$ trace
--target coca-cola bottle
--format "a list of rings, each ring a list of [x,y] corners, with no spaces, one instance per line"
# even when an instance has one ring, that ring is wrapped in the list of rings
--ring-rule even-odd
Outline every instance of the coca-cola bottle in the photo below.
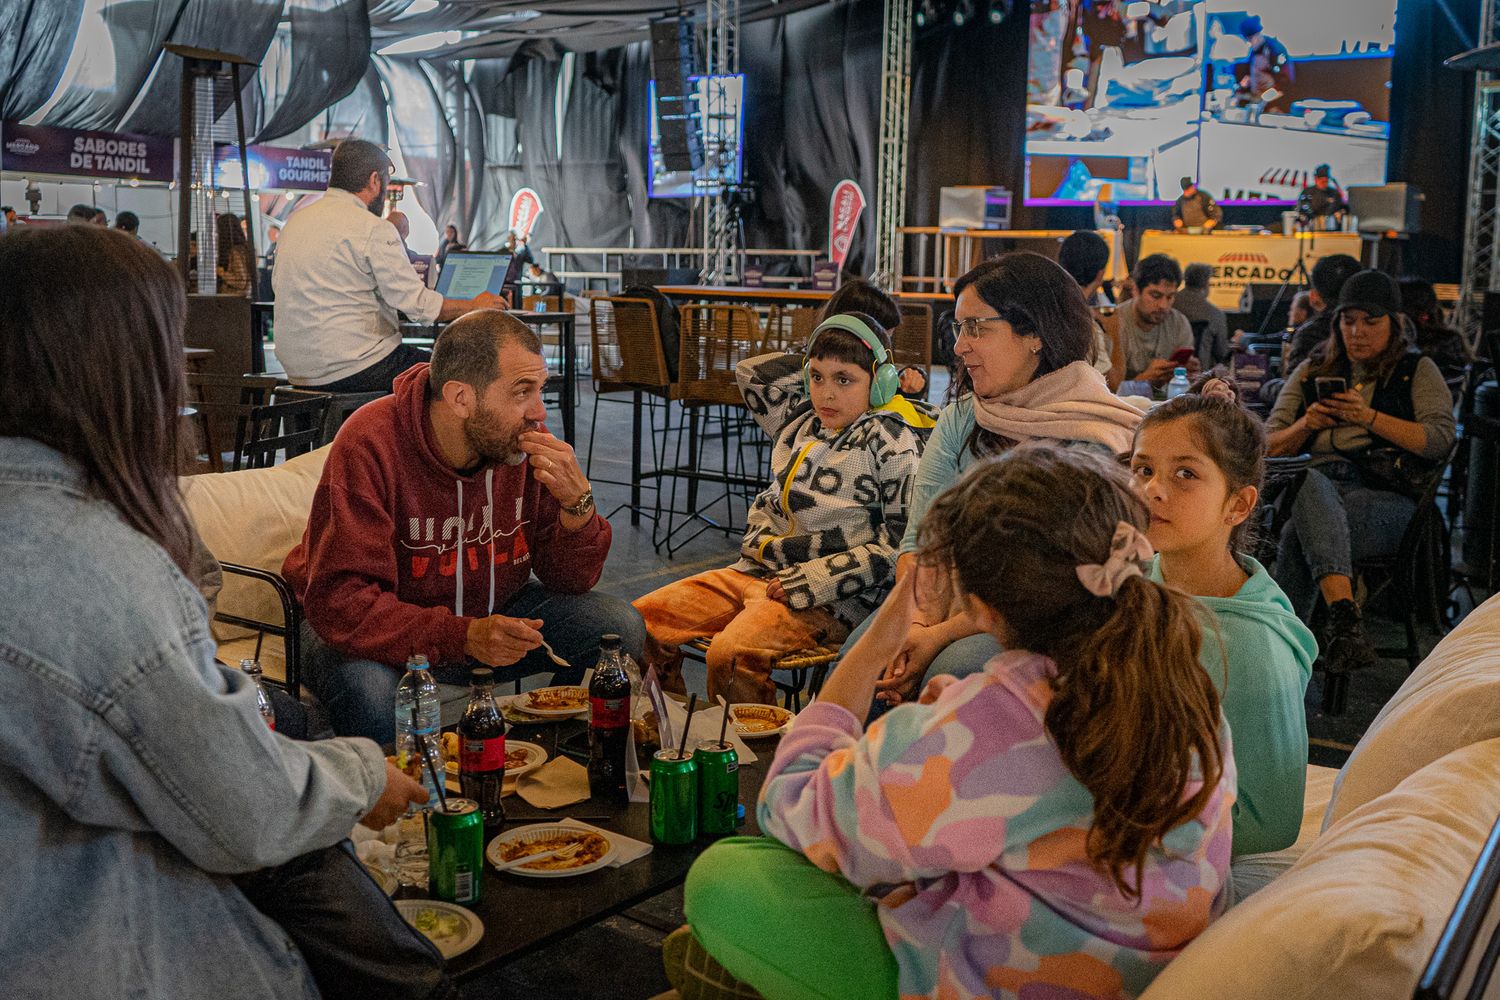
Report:
[[[256,689],[257,708],[270,729],[275,730],[276,726],[273,705],[268,691],[264,684],[261,666],[257,660],[247,658],[240,661],[240,670],[251,677]]]
[[[613,799],[620,802],[628,802],[626,759],[629,732],[631,684],[624,667],[620,636],[611,634],[602,636],[600,644],[601,653],[589,687],[589,733],[590,753],[588,771],[591,794]]]
[[[486,827],[496,827],[504,823],[505,813],[502,799],[506,753],[505,726],[493,697],[493,671],[488,668],[477,668],[471,671],[471,696],[458,728],[460,744],[460,783],[464,797],[475,801],[478,805]]]

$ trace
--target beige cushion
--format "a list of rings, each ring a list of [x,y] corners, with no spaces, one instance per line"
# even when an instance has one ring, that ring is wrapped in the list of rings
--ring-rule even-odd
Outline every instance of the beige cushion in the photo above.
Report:
[[[216,659],[229,666],[237,666],[243,658],[257,658],[267,679],[284,683],[286,679],[286,658],[284,640],[279,636],[267,634],[259,637],[254,633],[247,630],[235,630],[243,634],[238,637],[228,638],[218,642],[216,650]],[[259,648],[257,651],[257,638],[259,638]]]
[[[1143,995],[1143,1000],[1188,1000],[1211,996],[1219,1000],[1304,1000],[1409,998],[1500,809],[1500,742],[1499,738],[1463,747],[1411,776],[1391,792],[1354,810],[1325,831],[1285,875],[1231,910],[1174,960]]]
[[[286,555],[302,539],[313,496],[327,456],[328,446],[271,468],[184,477],[180,480],[189,516],[207,547],[219,561],[247,565],[279,574]],[[283,623],[280,603],[270,586],[226,572],[217,607],[219,611],[274,624]],[[214,623],[215,637],[221,641],[252,634],[220,623]]]
[[[1416,771],[1456,749],[1476,742],[1500,737],[1500,594],[1478,607],[1430,653],[1382,709],[1363,736],[1342,771],[1325,818],[1325,827],[1389,790]]]

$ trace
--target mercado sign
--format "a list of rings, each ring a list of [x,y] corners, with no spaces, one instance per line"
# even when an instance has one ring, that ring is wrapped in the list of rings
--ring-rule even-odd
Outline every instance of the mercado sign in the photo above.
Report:
[[[327,188],[331,174],[332,152],[327,150],[307,150],[266,145],[249,145],[245,151],[250,181],[248,187],[255,190],[294,190],[321,191]],[[239,147],[231,144],[220,144],[215,149],[215,186],[222,188],[242,188],[240,155]]]
[[[1184,268],[1193,263],[1207,264],[1212,268],[1209,301],[1226,312],[1241,312],[1241,296],[1249,284],[1280,284],[1292,275],[1297,261],[1299,242],[1304,245],[1302,260],[1310,272],[1317,259],[1336,254],[1346,254],[1360,259],[1361,243],[1359,234],[1324,232],[1289,237],[1281,235],[1245,233],[1183,234],[1149,230],[1142,234],[1139,251],[1140,258],[1161,252],[1176,259]]]
[[[170,182],[174,175],[174,139],[125,133],[113,133],[21,124],[8,121],[0,124],[0,170],[28,173],[102,177]]]

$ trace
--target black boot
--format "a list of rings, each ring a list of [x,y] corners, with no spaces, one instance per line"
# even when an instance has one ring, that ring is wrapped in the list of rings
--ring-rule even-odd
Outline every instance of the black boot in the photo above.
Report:
[[[1322,660],[1323,669],[1330,674],[1348,673],[1369,667],[1379,658],[1375,648],[1364,635],[1360,611],[1352,600],[1344,599],[1329,605]]]

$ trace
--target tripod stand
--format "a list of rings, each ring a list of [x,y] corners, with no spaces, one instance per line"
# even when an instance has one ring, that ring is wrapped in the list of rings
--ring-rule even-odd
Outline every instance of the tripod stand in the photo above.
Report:
[[[1276,292],[1257,332],[1257,338],[1263,338],[1279,305],[1295,279],[1298,292],[1311,286],[1311,275],[1305,263],[1305,256],[1309,244],[1313,242],[1312,230],[1309,218],[1299,212],[1293,230],[1293,236],[1297,240],[1298,252],[1295,264]]]

